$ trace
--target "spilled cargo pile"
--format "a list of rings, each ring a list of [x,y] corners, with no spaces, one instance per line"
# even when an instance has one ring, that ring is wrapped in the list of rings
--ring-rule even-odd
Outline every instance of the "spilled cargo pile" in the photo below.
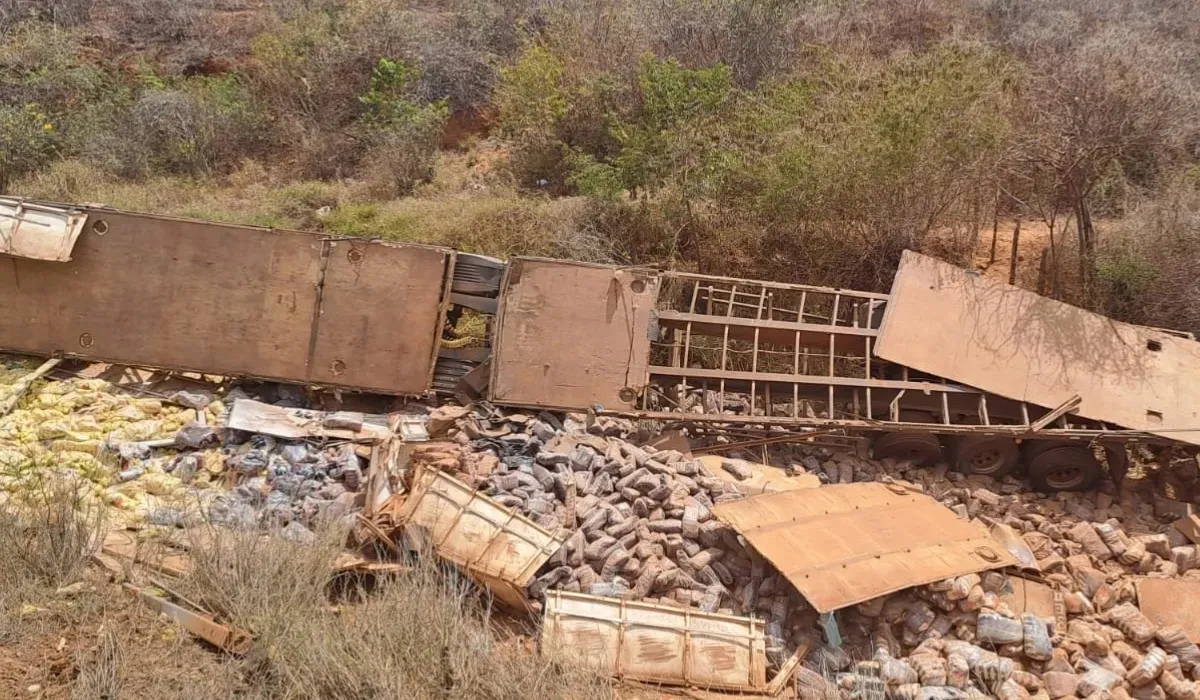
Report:
[[[811,444],[771,445],[771,461],[787,468],[765,467],[734,458],[702,458],[631,442],[637,425],[621,420],[577,414],[506,414],[478,406],[437,409],[431,419],[447,439],[415,448],[409,470],[447,472],[494,503],[516,512],[562,544],[523,588],[530,607],[542,610],[556,636],[571,617],[564,602],[620,600],[762,621],[767,676],[793,674],[802,694],[859,698],[875,692],[906,699],[1123,697],[1190,700],[1198,696],[1200,617],[1162,613],[1164,602],[1154,586],[1163,581],[1200,596],[1200,563],[1186,526],[1155,515],[1153,495],[1133,480],[1120,492],[1035,494],[1021,480],[966,476],[938,468],[864,459]],[[952,519],[975,527],[961,537],[983,555],[974,570],[918,585],[899,579],[878,584],[890,593],[824,613],[828,599],[792,583],[831,576],[830,569],[856,565],[851,554],[840,566],[808,569],[755,548],[756,535],[723,510],[725,504],[745,504],[752,512],[865,486],[878,481],[896,494],[920,498]],[[838,547],[855,521],[832,515],[809,524],[826,532],[807,548]],[[648,678],[618,652],[598,653],[600,658],[580,659],[624,677]],[[908,566],[901,548],[874,558],[896,558],[919,581],[921,565]],[[776,474],[773,488],[763,490],[753,471],[766,468]],[[793,526],[794,515],[763,526],[776,532]],[[698,679],[656,677],[657,682],[698,684]],[[927,571],[950,564],[942,557],[925,562]],[[752,676],[740,689],[764,690]],[[593,634],[603,626],[595,621],[581,627]],[[976,532],[991,533],[982,548]]]
[[[177,391],[157,397],[122,390],[102,379],[46,378],[22,387],[19,380],[30,371],[26,363],[10,362],[0,376],[0,399],[22,391],[12,410],[0,417],[0,484],[7,497],[19,497],[47,479],[74,478],[120,515],[122,523],[175,526],[190,524],[200,518],[241,527],[279,528],[284,537],[309,542],[321,518],[338,518],[354,509],[367,465],[352,442],[281,438],[226,428],[228,405],[249,397],[237,387],[220,399],[210,390]]]
[[[648,445],[644,426],[616,418],[581,414],[501,412],[484,404],[439,407],[417,421],[438,440],[404,439],[403,417],[319,412],[260,403],[238,389],[134,396],[97,378],[34,381],[0,422],[0,482],[11,498],[55,475],[77,478],[132,522],[177,526],[197,517],[236,527],[278,529],[291,540],[307,543],[323,519],[347,519],[366,509],[379,533],[384,522],[400,526],[390,541],[430,545],[510,607],[542,618],[542,649],[625,679],[778,694],[790,687],[804,697],[862,698],[881,694],[906,700],[1113,698],[1200,700],[1200,618],[1189,601],[1200,599],[1200,519],[1187,512],[1159,516],[1150,484],[1134,480],[1091,493],[1036,494],[1016,478],[965,477],[944,467],[867,459],[808,442],[771,442],[757,455],[729,451],[697,458],[676,439],[673,449]],[[0,384],[14,388],[29,366],[7,370]],[[721,439],[710,436],[693,445],[719,448]]]

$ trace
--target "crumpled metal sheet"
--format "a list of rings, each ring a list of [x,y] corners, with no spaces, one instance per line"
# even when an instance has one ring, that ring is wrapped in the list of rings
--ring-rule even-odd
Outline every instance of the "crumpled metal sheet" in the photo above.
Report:
[[[952,511],[925,495],[898,484],[858,483],[767,494],[716,505],[715,516],[732,527],[781,572],[819,612],[829,612],[903,589],[969,573],[1018,565],[1018,561],[981,527],[958,518]]]
[[[0,198],[0,254],[43,261],[64,262],[70,261],[75,242],[82,231],[87,220],[87,214],[74,207],[32,203],[13,198]],[[96,234],[102,234],[103,230],[97,230]]]
[[[511,607],[522,608],[528,606],[524,590],[536,572],[562,545],[564,538],[549,532],[527,518],[505,507],[461,481],[443,472],[425,469],[416,479],[411,492],[397,517],[406,527],[419,529],[436,554],[465,568],[467,574],[491,590],[500,601]]]

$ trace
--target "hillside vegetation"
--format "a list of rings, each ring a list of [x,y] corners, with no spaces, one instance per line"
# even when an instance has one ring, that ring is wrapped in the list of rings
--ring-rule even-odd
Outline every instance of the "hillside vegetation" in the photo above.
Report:
[[[915,248],[967,265],[995,228],[1028,221],[1049,236],[1023,249],[1042,292],[1135,322],[1200,330],[1200,4],[1182,0],[283,0],[1,0],[0,5],[0,189],[9,193],[256,224],[445,244],[497,255],[532,253],[603,261],[651,263],[713,273],[886,290],[902,249]]]

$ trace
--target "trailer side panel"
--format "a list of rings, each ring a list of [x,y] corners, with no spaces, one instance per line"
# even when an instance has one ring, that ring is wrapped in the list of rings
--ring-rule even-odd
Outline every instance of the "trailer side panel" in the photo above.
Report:
[[[607,409],[630,409],[645,383],[650,343],[649,334],[658,286],[657,274],[646,270],[550,260],[521,258],[512,260],[503,288],[490,392],[495,403],[576,410],[598,404]]]
[[[0,256],[0,349],[35,354],[56,354],[98,361],[303,383],[313,382],[400,395],[426,392],[440,329],[438,325],[450,251],[444,249],[342,241],[317,234],[208,223],[93,208],[67,262],[47,261],[18,256]]]
[[[907,250],[895,279],[874,352],[884,359],[1008,398],[1048,408],[1057,407],[1077,393],[1081,398],[1078,415],[1200,446],[1200,343],[1176,335],[1119,322],[982,276]]]

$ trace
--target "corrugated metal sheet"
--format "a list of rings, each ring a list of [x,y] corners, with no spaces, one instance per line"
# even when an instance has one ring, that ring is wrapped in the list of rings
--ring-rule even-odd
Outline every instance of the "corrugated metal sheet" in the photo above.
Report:
[[[541,637],[542,654],[565,656],[588,667],[615,677],[662,684],[749,691],[762,690],[766,685],[765,637],[762,620],[700,612],[696,610],[550,590],[547,594]]]
[[[511,607],[522,608],[527,605],[523,590],[536,572],[562,545],[563,538],[553,534],[518,513],[505,507],[449,474],[434,470],[424,470],[416,479],[411,492],[397,516],[406,527],[417,526],[438,555],[464,568],[467,574],[492,590],[498,599]]]
[[[859,483],[767,494],[717,505],[713,513],[736,530],[799,590],[819,612],[828,612],[909,587],[920,585],[967,573],[1017,565],[1016,559],[990,537],[985,529],[961,519],[931,498],[897,484]]]
[[[998,395],[1052,409],[1077,393],[1082,400],[1076,413],[1084,417],[1200,445],[1200,357],[1200,343],[1172,334],[1124,323],[1002,283],[964,269],[906,250],[895,278],[875,350],[878,357]]]

